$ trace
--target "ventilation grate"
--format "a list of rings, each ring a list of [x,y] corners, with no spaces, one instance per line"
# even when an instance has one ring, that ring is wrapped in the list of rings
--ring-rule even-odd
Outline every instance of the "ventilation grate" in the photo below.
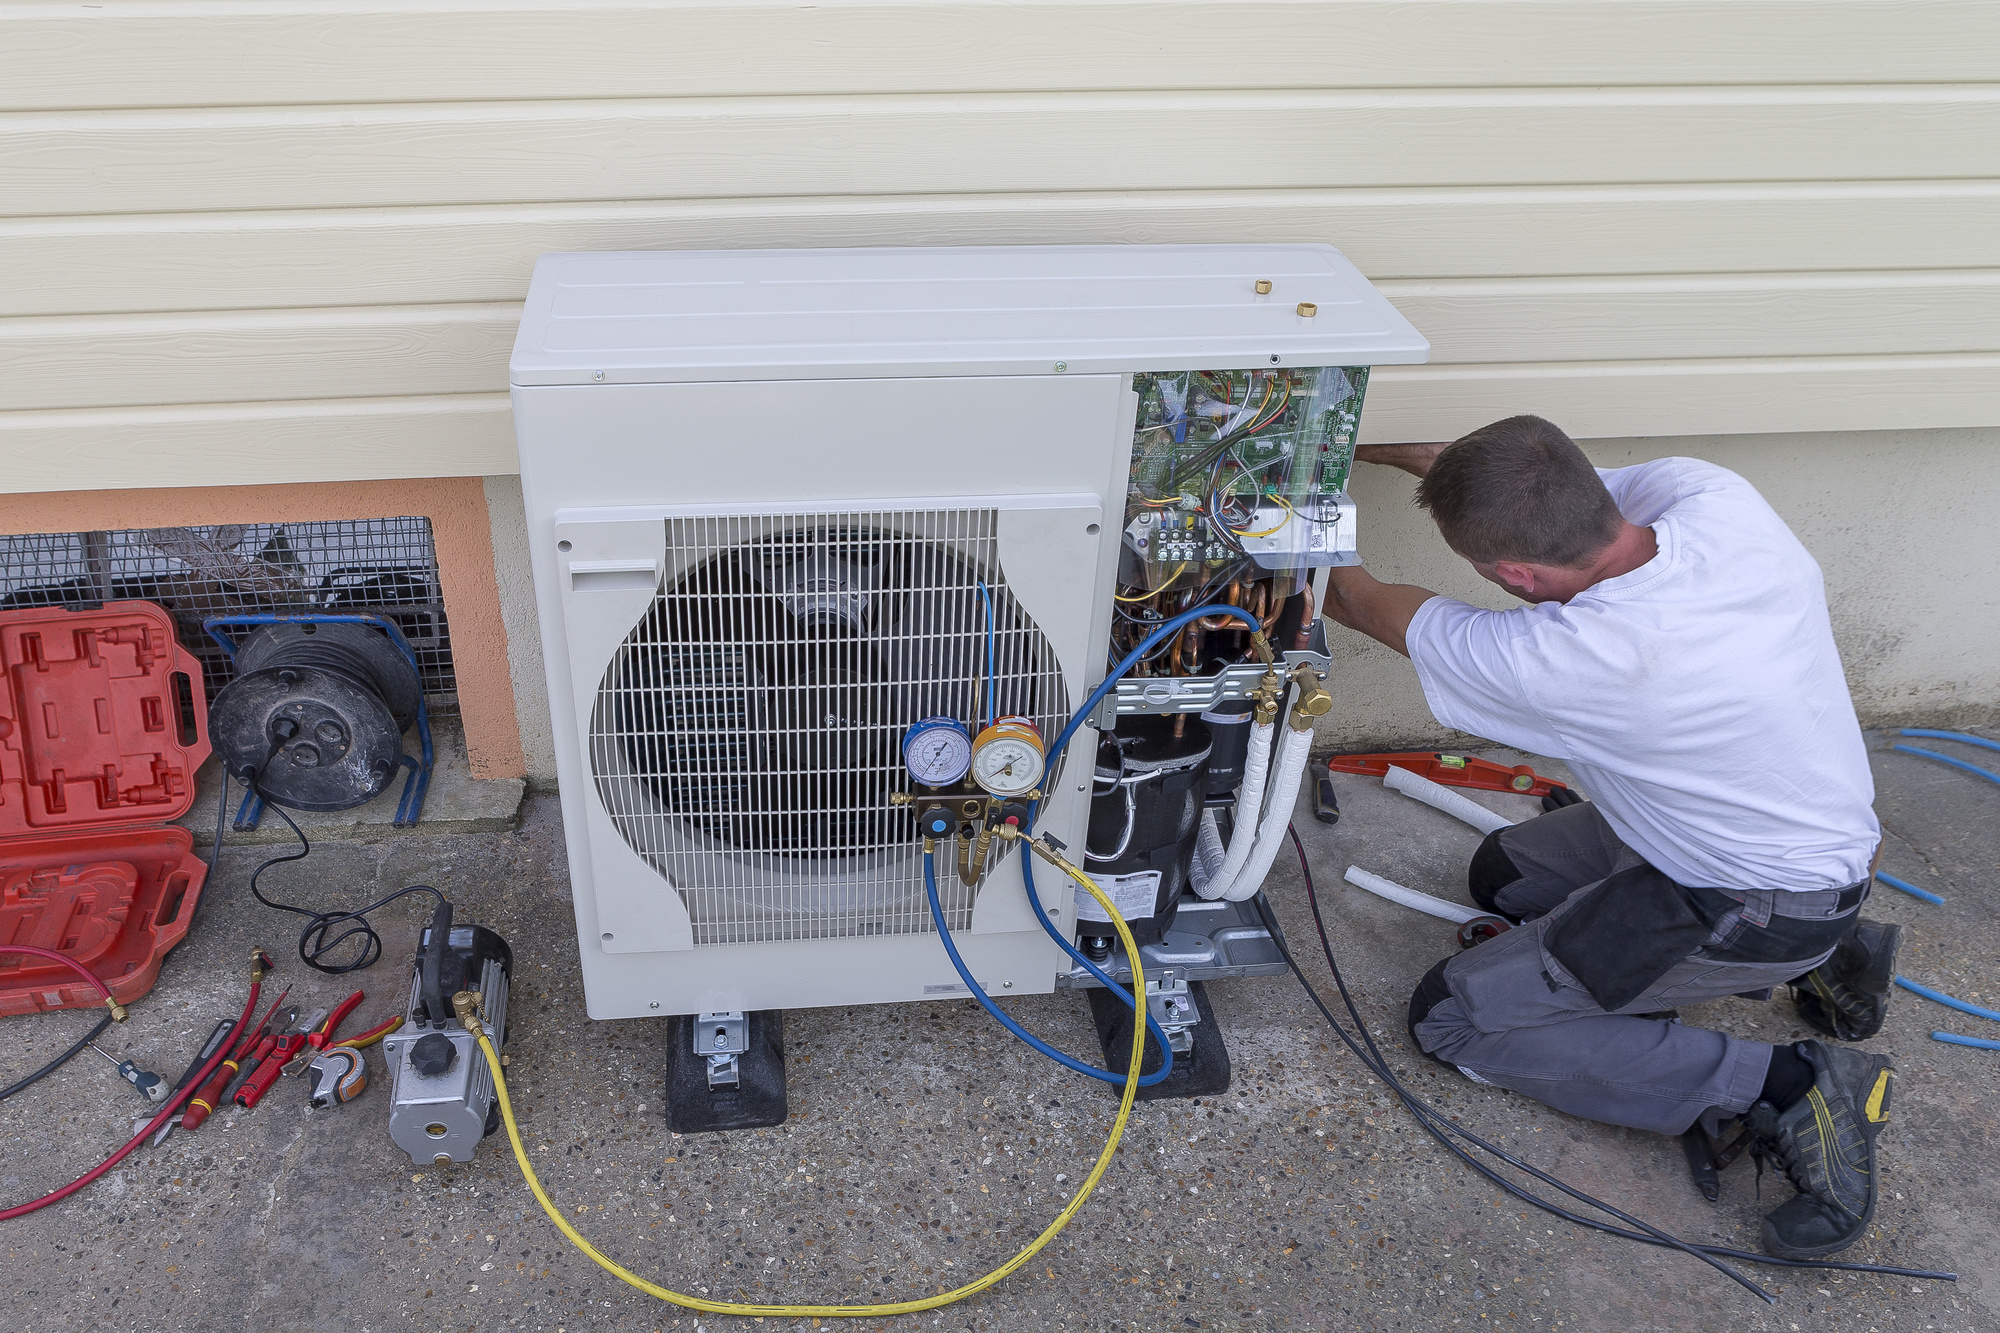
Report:
[[[0,608],[81,606],[109,600],[149,600],[171,613],[182,645],[202,660],[206,690],[211,699],[233,676],[229,658],[201,626],[206,617],[218,614],[322,611],[381,614],[396,621],[417,655],[420,678],[433,718],[457,713],[455,677],[430,521],[420,517],[0,536]]]
[[[909,790],[899,746],[909,725],[932,714],[974,721],[985,709],[988,634],[982,579],[993,607],[993,693],[998,713],[1029,715],[1050,739],[1067,719],[1068,697],[1051,646],[1014,600],[1000,568],[994,511],[971,509],[858,514],[667,519],[666,576],[650,609],[617,652],[598,689],[589,752],[600,793],[620,834],[683,894],[699,945],[932,931],[910,814],[889,804],[890,793]],[[946,866],[939,886],[953,930],[969,927],[973,900]]]

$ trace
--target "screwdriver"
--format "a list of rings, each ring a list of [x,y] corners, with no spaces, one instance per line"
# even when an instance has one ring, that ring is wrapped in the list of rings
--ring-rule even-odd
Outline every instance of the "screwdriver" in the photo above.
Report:
[[[150,1102],[158,1103],[165,1100],[170,1093],[161,1075],[140,1068],[134,1061],[129,1059],[122,1061],[92,1042],[86,1042],[90,1047],[116,1065],[119,1076],[132,1085]]]

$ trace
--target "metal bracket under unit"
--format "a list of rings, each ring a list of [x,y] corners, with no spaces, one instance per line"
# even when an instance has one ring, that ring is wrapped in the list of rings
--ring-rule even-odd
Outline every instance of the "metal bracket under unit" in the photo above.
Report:
[[[1189,1029],[1201,1019],[1184,969],[1168,968],[1147,977],[1146,989],[1149,1013],[1166,1035],[1170,1047],[1177,1055],[1193,1049],[1194,1035]]]
[[[693,1053],[706,1057],[709,1088],[737,1085],[740,1077],[738,1059],[749,1047],[748,1015],[741,1011],[699,1013],[693,1026]]]
[[[1102,731],[1116,716],[1134,714],[1204,713],[1223,701],[1249,698],[1270,669],[1260,663],[1251,662],[1233,665],[1212,676],[1125,678],[1099,704],[1086,721],[1093,727]],[[1323,677],[1330,673],[1333,661],[1328,654],[1309,650],[1290,650],[1283,652],[1280,673],[1300,663],[1308,663]]]

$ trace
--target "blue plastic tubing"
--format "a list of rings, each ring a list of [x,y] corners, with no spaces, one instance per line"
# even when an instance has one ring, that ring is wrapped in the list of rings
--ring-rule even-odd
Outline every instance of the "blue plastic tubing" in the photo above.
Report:
[[[940,939],[951,962],[975,999],[1012,1034],[1041,1054],[1072,1070],[1117,1086],[1124,1086],[1127,1077],[1081,1062],[1049,1046],[1029,1033],[995,1005],[965,965],[953,941],[943,914],[937,888],[933,852],[924,852],[925,883],[929,906]],[[1140,1077],[1140,1086],[1150,1086],[1163,1080],[1172,1073],[1172,1050],[1150,1013],[1146,1019],[1164,1055],[1162,1067],[1153,1074]],[[1130,992],[1115,987],[1129,1006],[1133,1007]],[[1031,854],[1024,848],[1021,853],[1024,859]]]
[[[1928,999],[1967,1014],[1995,1021],[2000,1021],[2000,1013],[1962,1001],[1898,975],[1894,978],[1896,984]]]
[[[1232,615],[1254,631],[1262,626],[1250,613],[1228,605],[1210,605],[1178,613],[1150,633],[1107,677],[1074,714],[1047,753],[1046,770],[1053,774],[1065,748],[1086,717],[1147,652],[1191,621],[1208,615]],[[925,854],[926,891],[936,927],[952,963],[973,996],[1012,1033],[1038,1051],[1066,1067],[1120,1087],[1126,1076],[1085,1065],[1035,1039],[994,1005],[964,965],[947,930],[936,889],[933,856]],[[1027,896],[1039,925],[1071,958],[1136,1014],[1139,1008],[1132,994],[1083,954],[1057,929],[1042,907],[1032,876],[1032,854],[1023,848],[1020,865]],[[1149,1014],[1146,1021],[1163,1053],[1162,1069],[1140,1079],[1140,1086],[1150,1086],[1166,1078],[1172,1070],[1172,1051],[1159,1025]],[[1040,807],[1034,805],[1028,814],[1030,830]]]
[[[1973,764],[1946,755],[1922,748],[1896,744],[1889,748],[1895,751],[1926,758],[1961,770],[2000,785],[2000,774]]]
[[[1949,740],[1985,748],[1991,750],[2000,751],[2000,742],[1970,734],[1951,731],[1920,729],[1905,729],[1900,732],[1902,736]]]
[[[1933,904],[1942,904],[1946,901],[1943,897],[1913,885],[1898,878],[1878,871],[1875,876],[1877,880],[1901,891]]]
[[[1932,1038],[1941,1042],[1985,1050],[2000,1051],[2000,1041],[1969,1037],[1941,1031],[1933,1031]]]

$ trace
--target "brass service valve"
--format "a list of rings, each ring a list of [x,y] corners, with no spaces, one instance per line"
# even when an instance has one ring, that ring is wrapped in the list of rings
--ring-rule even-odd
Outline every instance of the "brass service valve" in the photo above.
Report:
[[[1291,672],[1292,679],[1299,692],[1292,706],[1289,723],[1294,730],[1304,732],[1312,730],[1315,720],[1331,711],[1333,704],[1332,696],[1324,689],[1320,677],[1310,664],[1301,661]]]

